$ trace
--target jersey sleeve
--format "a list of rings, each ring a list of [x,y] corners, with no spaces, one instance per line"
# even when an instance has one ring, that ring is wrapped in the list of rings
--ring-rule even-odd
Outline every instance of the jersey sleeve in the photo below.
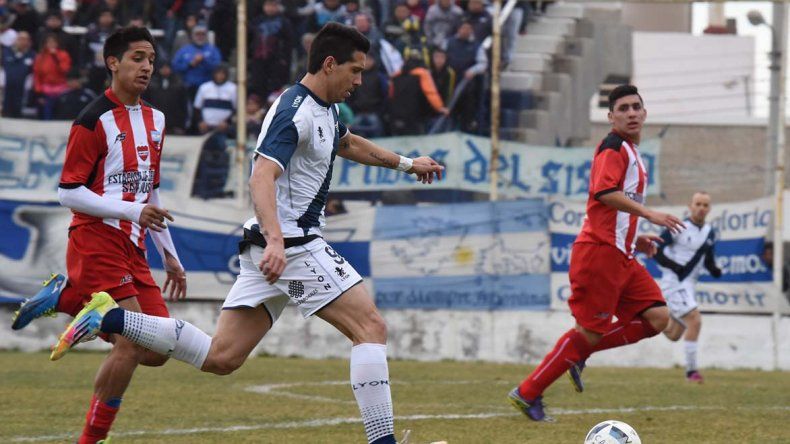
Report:
[[[333,112],[334,118],[337,123],[337,130],[338,138],[341,139],[345,137],[349,134],[349,130],[345,124],[341,121],[339,117],[340,113],[340,108],[339,104],[334,104],[332,108],[333,108]]]
[[[99,122],[93,132],[77,122],[72,127],[69,135],[63,168],[60,181],[60,187],[65,189],[76,188],[83,185],[89,188],[96,173],[97,164],[101,154],[102,148],[98,142],[99,138],[96,133],[104,132]]]
[[[160,185],[161,170],[162,164],[162,155],[164,147],[164,143],[166,138],[166,128],[163,128],[161,134],[161,139],[159,143],[159,164],[157,168],[154,173],[154,179],[153,188],[158,189]]]
[[[261,142],[255,151],[255,153],[275,162],[283,171],[287,166],[299,143],[300,134],[304,134],[303,123],[299,120],[297,116],[292,116],[284,112],[278,112],[275,116],[268,128],[265,129],[266,133]]]
[[[339,121],[338,122],[338,130],[339,138],[341,139],[345,137],[349,134],[349,130],[345,124]]]
[[[594,159],[591,171],[590,187],[590,191],[594,196],[597,199],[606,194],[613,192],[618,191],[624,178],[627,166],[627,162],[622,149],[617,150],[608,148],[600,151]]]

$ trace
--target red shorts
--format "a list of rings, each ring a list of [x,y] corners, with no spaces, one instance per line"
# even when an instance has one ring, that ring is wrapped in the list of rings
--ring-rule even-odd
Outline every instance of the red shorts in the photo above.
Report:
[[[90,299],[93,292],[104,291],[108,293],[117,301],[136,296],[143,313],[163,317],[169,317],[169,313],[162,297],[161,291],[153,279],[143,251],[134,246],[122,231],[101,223],[79,225],[70,231],[66,257],[68,277],[68,287],[62,292],[58,309],[74,317]]]
[[[644,266],[633,259],[629,259],[615,247],[607,244],[574,243],[572,250],[569,274],[572,295],[569,299],[570,309],[578,324],[586,329],[602,334],[608,332],[614,314],[620,320],[627,322],[652,306],[666,305],[659,287]]]

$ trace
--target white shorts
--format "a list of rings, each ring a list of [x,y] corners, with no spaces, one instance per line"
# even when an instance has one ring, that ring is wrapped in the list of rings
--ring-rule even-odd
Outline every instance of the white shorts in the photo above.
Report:
[[[278,281],[270,285],[258,267],[263,255],[263,248],[253,244],[239,255],[241,270],[221,309],[264,306],[270,315],[274,324],[290,299],[299,309],[303,316],[307,318],[334,300],[351,287],[362,282],[362,278],[352,266],[329,246],[321,237],[304,245],[287,248],[285,252],[286,258],[286,266]]]
[[[696,300],[694,288],[693,284],[680,283],[666,284],[662,283],[661,288],[663,295],[672,314],[675,318],[682,318],[698,307]]]

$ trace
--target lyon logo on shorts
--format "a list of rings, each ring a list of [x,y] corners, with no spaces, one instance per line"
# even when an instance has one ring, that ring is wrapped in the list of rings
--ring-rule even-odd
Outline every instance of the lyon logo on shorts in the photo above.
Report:
[[[143,160],[144,161],[148,159],[149,154],[149,150],[148,146],[138,146],[136,147],[139,158]]]

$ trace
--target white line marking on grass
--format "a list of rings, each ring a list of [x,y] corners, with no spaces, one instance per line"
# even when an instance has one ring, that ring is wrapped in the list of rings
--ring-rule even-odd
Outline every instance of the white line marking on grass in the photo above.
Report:
[[[249,425],[239,425],[223,427],[211,427],[176,429],[125,431],[112,432],[113,437],[187,435],[203,433],[227,433],[268,429],[289,429],[314,428],[347,424],[361,424],[361,420],[358,416],[351,418],[328,418],[303,421],[274,422]],[[714,406],[701,406],[676,405],[672,406],[648,406],[638,407],[587,409],[550,409],[550,413],[554,415],[572,415],[610,413],[628,413],[648,411],[691,411],[730,410],[732,407]],[[486,419],[497,417],[521,417],[519,412],[507,413],[449,414],[431,415],[427,414],[396,416],[395,421],[450,420]],[[74,435],[64,434],[58,435],[32,436],[22,436],[11,438],[10,442],[37,442],[70,439],[74,439]],[[739,407],[735,410],[773,410],[790,411],[790,405],[789,406]]]
[[[248,392],[273,395],[303,400],[334,403],[349,404],[357,405],[355,401],[345,400],[340,400],[333,398],[311,395],[306,395],[279,390],[297,387],[320,386],[334,386],[341,385],[350,386],[350,381],[324,381],[322,382],[308,382],[290,383],[268,384],[246,387],[244,390]]]

